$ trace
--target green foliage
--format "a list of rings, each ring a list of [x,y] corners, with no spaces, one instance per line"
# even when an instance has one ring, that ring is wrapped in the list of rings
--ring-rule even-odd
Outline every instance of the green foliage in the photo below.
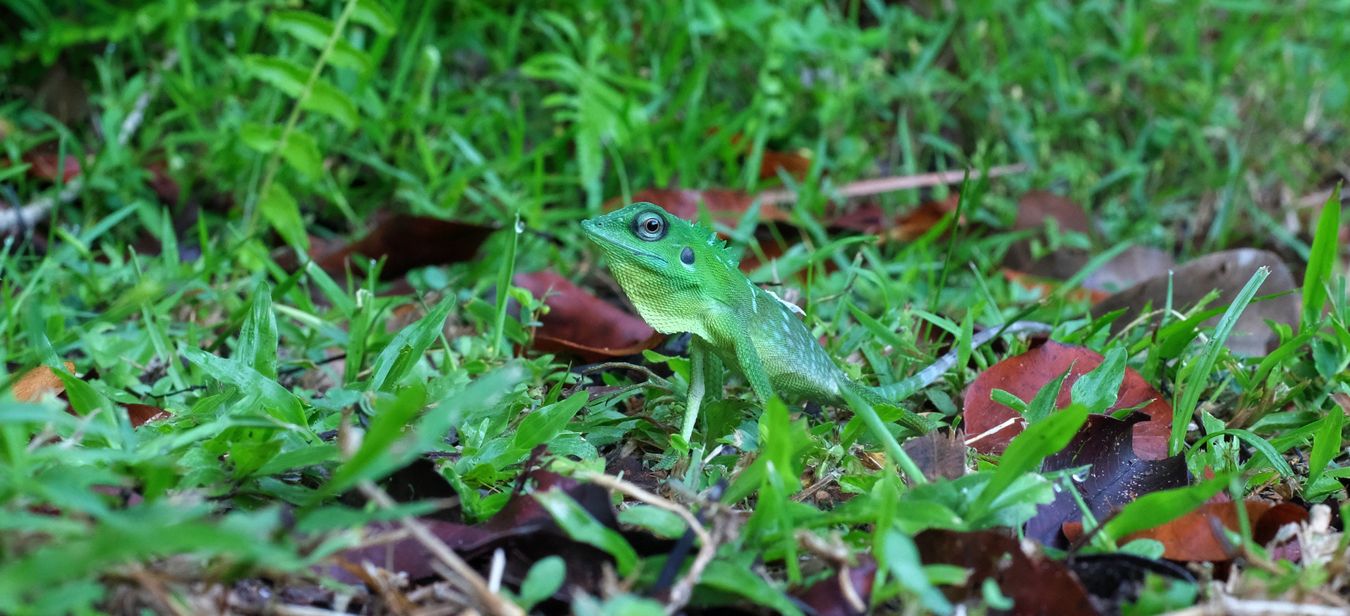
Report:
[[[13,0],[0,27],[0,186],[7,207],[58,194],[68,183],[37,178],[33,151],[78,158],[80,195],[0,244],[0,612],[64,613],[106,610],[124,568],[174,561],[213,581],[306,571],[373,521],[430,513],[437,503],[411,502],[389,511],[354,506],[342,496],[364,482],[379,482],[420,456],[452,487],[468,524],[489,518],[505,504],[533,448],[547,443],[551,468],[599,470],[628,455],[688,500],[727,481],[721,504],[751,513],[708,566],[695,594],[795,614],[789,593],[820,578],[800,540],[806,532],[881,561],[877,594],[928,612],[953,609],[935,584],[952,575],[920,563],[911,537],[927,529],[1017,528],[1054,496],[1054,483],[1037,470],[1092,413],[1110,407],[1127,365],[1155,384],[1176,384],[1172,450],[1222,479],[1144,497],[1104,523],[1110,539],[1188,512],[1234,477],[1249,490],[1281,480],[1313,503],[1344,498],[1344,416],[1333,395],[1350,395],[1350,295],[1337,265],[1344,217],[1337,193],[1325,201],[1312,238],[1292,235],[1259,196],[1277,190],[1309,195],[1350,155],[1344,134],[1350,113],[1344,3],[955,3],[941,10],[918,3],[722,2],[562,2],[548,10],[510,3],[372,1],[75,3]],[[757,227],[753,210],[723,231],[733,252],[759,258],[754,280],[801,299],[811,328],[851,375],[872,383],[898,383],[942,351],[933,331],[957,341],[959,366],[904,407],[959,424],[962,390],[981,369],[1025,347],[969,349],[972,330],[1021,315],[1057,324],[1053,338],[1088,345],[1108,359],[1073,386],[1073,407],[1053,412],[1062,377],[1025,402],[1001,397],[1030,423],[1003,455],[977,458],[973,474],[919,485],[873,463],[859,429],[893,430],[900,409],[879,407],[856,421],[831,410],[807,417],[778,401],[761,410],[735,377],[689,452],[667,446],[684,403],[671,392],[688,376],[685,359],[645,356],[660,376],[638,385],[616,370],[599,377],[611,389],[589,397],[567,358],[522,351],[541,304],[510,284],[515,274],[549,268],[604,291],[575,222],[646,187],[760,189],[786,184],[802,191],[788,223]],[[1112,315],[1091,320],[1069,290],[1129,242],[1158,246],[1182,257],[1253,242],[1306,258],[1301,320],[1265,358],[1234,357],[1222,343],[1261,285],[1257,277],[1232,305],[1173,306],[1161,327],[1112,329]],[[841,185],[858,178],[1024,162],[1029,172],[962,192],[961,211],[910,242],[883,241],[826,227],[823,211]],[[366,234],[381,212],[404,212],[502,227],[475,261],[414,271],[398,289],[364,258],[333,271],[284,252]],[[1052,230],[1043,250],[1083,247],[1097,256],[1072,282],[1044,298],[999,276],[1019,193],[1048,186],[1087,205],[1093,234]],[[557,491],[540,499],[569,536],[604,551],[642,588],[662,566]],[[550,597],[566,568],[548,558],[534,564],[511,597],[528,610]],[[66,397],[18,403],[8,391],[24,370],[52,367]],[[577,613],[660,613],[664,606],[633,594],[573,599]],[[661,508],[623,507],[621,522],[673,540],[685,522]],[[1190,606],[1197,588],[1149,583],[1136,613]],[[770,151],[811,153],[807,178],[761,177],[760,162]],[[1273,588],[1303,588],[1331,574],[1307,563],[1256,573]],[[886,217],[949,189],[879,196]],[[124,404],[162,406],[172,418],[132,428]],[[149,98],[137,132],[117,139],[142,96]],[[147,180],[160,173],[180,190],[162,197]],[[983,588],[984,603],[995,607],[1009,589]],[[108,490],[133,491],[142,502],[128,505]]]

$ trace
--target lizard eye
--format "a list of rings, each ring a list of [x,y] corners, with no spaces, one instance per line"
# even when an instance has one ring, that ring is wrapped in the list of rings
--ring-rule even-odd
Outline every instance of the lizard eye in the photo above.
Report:
[[[654,212],[647,212],[634,219],[634,231],[639,238],[648,241],[655,241],[659,240],[665,236],[667,230],[665,220],[658,214]]]

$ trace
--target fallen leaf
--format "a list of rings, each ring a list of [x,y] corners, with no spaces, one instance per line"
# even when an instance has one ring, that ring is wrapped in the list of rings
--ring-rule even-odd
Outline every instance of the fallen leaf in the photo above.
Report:
[[[40,179],[55,182],[59,176],[62,182],[68,182],[80,175],[81,169],[79,161],[75,156],[67,155],[62,160],[56,152],[40,151],[31,151],[24,154],[22,160],[30,165],[28,172],[31,176]]]
[[[912,241],[927,233],[957,208],[960,197],[954,190],[947,198],[939,201],[929,201],[895,216],[888,216],[876,201],[870,201],[840,214],[828,220],[828,225],[833,228],[877,235],[885,239],[895,241]]]
[[[619,532],[620,526],[607,490],[597,485],[584,483],[543,470],[535,470],[526,475],[536,485],[532,493],[516,493],[499,512],[483,524],[470,525],[429,518],[418,519],[439,540],[481,571],[486,571],[491,553],[500,548],[507,554],[502,580],[517,587],[535,562],[551,555],[561,556],[566,564],[566,582],[559,592],[569,596],[576,591],[597,592],[602,581],[604,567],[613,561],[606,553],[589,545],[573,541],[532,494],[555,489],[565,492],[603,526]],[[321,570],[344,583],[361,583],[360,579],[349,570],[351,565],[367,562],[390,571],[404,574],[411,580],[427,579],[437,575],[431,564],[437,560],[424,545],[409,536],[388,543],[344,550],[332,557],[333,563]],[[376,522],[366,526],[367,533],[389,532],[400,528],[397,522]]]
[[[954,479],[967,473],[966,460],[967,449],[964,439],[964,435],[958,432],[944,433],[934,431],[923,435],[906,440],[902,447],[927,478],[934,481],[941,479]]]
[[[562,352],[573,353],[589,361],[631,355],[654,347],[663,337],[638,317],[607,303],[573,284],[565,278],[551,271],[515,275],[513,284],[528,290],[537,297],[543,298],[550,311],[540,318],[541,326],[535,330],[533,348],[545,352]]]
[[[1112,331],[1117,332],[1137,318],[1147,304],[1156,310],[1166,305],[1170,288],[1172,295],[1172,305],[1178,309],[1189,309],[1212,290],[1219,289],[1220,297],[1209,306],[1228,306],[1259,267],[1270,267],[1271,273],[1258,291],[1258,296],[1279,293],[1297,288],[1291,272],[1277,254],[1257,249],[1235,249],[1211,254],[1195,259],[1176,269],[1171,281],[1166,273],[1156,276],[1110,296],[1094,307],[1094,314],[1103,314],[1124,308],[1127,312],[1112,323]],[[1300,298],[1296,292],[1275,299],[1251,303],[1244,311],[1226,342],[1226,346],[1235,353],[1246,355],[1265,355],[1279,344],[1279,336],[1266,324],[1267,320],[1296,327],[1300,317]],[[1220,317],[1216,316],[1202,325],[1207,327],[1217,323]]]
[[[1131,422],[1100,415],[1090,417],[1065,449],[1046,458],[1041,471],[1048,472],[1090,465],[1090,470],[1084,475],[1073,477],[1075,489],[1098,521],[1146,493],[1188,485],[1190,480],[1184,456],[1179,455],[1156,460],[1145,460],[1137,456],[1131,442],[1134,437],[1131,427],[1143,417],[1136,415]],[[1035,516],[1026,523],[1025,535],[1050,547],[1066,548],[1070,542],[1061,534],[1063,525],[1081,520],[1081,512],[1077,500],[1066,490],[1057,491],[1054,501],[1039,507]]]
[[[132,403],[124,405],[132,427],[138,427],[144,424],[169,418],[171,414],[161,408],[149,405]]]
[[[857,566],[846,567],[828,578],[822,580],[796,595],[800,602],[811,608],[816,616],[860,616],[867,613],[878,563],[870,557],[862,557]]]
[[[1157,276],[1164,275],[1175,266],[1175,261],[1169,253],[1153,247],[1135,245],[1128,248],[1088,275],[1082,283],[1084,288],[1102,294],[1098,301],[1112,293]]]
[[[331,274],[343,271],[347,260],[356,255],[370,259],[388,258],[380,274],[382,280],[391,280],[402,276],[414,268],[462,262],[472,259],[480,246],[495,229],[480,225],[405,214],[393,214],[379,218],[370,232],[358,241],[345,245],[315,245],[310,257],[323,269]]]
[[[1029,191],[1019,199],[1013,231],[1034,231],[1038,236],[1049,220],[1053,221],[1061,231],[1070,231],[1085,234],[1091,234],[1090,223],[1082,207],[1068,198],[1043,191]],[[1033,255],[1033,239],[1024,239],[1017,242],[1010,247],[1004,258],[1004,266],[1012,270],[1033,276],[1058,280],[1069,279],[1086,265],[1091,257],[1086,249],[1063,246],[1038,258]]]
[[[964,585],[940,587],[948,598],[955,603],[969,600],[980,601],[982,597],[981,588],[984,580],[992,578],[1004,595],[1015,602],[1009,614],[1097,615],[1097,611],[1083,586],[1063,562],[1053,560],[1038,551],[1025,551],[1016,538],[1002,532],[991,530],[964,532],[941,529],[928,529],[915,536],[914,540],[924,564],[949,564],[970,569],[971,573]]]
[[[1233,501],[1206,503],[1190,513],[1154,528],[1131,534],[1118,541],[1123,543],[1137,539],[1153,539],[1164,545],[1164,558],[1175,561],[1190,562],[1225,562],[1234,559],[1233,546],[1215,533],[1219,526],[1234,531],[1239,529],[1237,507]],[[1275,539],[1280,528],[1287,524],[1296,524],[1309,518],[1307,510],[1293,503],[1273,504],[1265,501],[1250,499],[1243,504],[1253,529],[1253,538],[1259,545],[1266,545]],[[1064,533],[1072,542],[1082,535],[1082,523],[1078,522],[1065,524]]]
[[[45,365],[33,368],[22,375],[14,384],[11,391],[16,400],[24,402],[36,402],[48,393],[59,395],[65,391],[64,384],[51,368]],[[75,368],[73,362],[64,362],[67,372],[73,372]]]
[[[812,161],[809,156],[798,152],[787,152],[771,150],[766,150],[762,153],[759,176],[762,179],[778,178],[780,169],[791,177],[800,180],[804,179],[810,171]]]
[[[963,413],[968,445],[983,453],[1000,454],[1011,439],[1022,431],[1025,422],[1015,410],[993,401],[990,395],[995,388],[1005,390],[1029,402],[1043,386],[1068,370],[1054,408],[1061,409],[1070,404],[1072,387],[1078,378],[1100,365],[1104,357],[1086,348],[1047,341],[1043,345],[989,367],[971,383],[964,394]],[[1145,460],[1160,460],[1167,457],[1173,410],[1170,403],[1150,385],[1134,369],[1127,367],[1116,402],[1107,412],[1144,405],[1138,410],[1150,419],[1134,425],[1132,447],[1136,455]]]

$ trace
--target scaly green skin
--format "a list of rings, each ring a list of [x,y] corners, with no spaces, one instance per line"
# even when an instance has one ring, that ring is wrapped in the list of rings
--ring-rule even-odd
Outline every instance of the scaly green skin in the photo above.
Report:
[[[882,391],[852,381],[834,362],[786,302],[750,282],[711,231],[689,223],[650,203],[634,203],[620,210],[581,222],[585,233],[603,250],[611,271],[645,321],[661,333],[691,332],[691,379],[682,436],[689,440],[704,396],[720,394],[721,363],[738,367],[762,403],[777,394],[788,400],[810,400],[829,405],[847,405],[853,408],[916,482],[923,479],[872,408],[876,404],[894,404]],[[927,432],[933,425],[903,408],[901,422],[916,432]]]

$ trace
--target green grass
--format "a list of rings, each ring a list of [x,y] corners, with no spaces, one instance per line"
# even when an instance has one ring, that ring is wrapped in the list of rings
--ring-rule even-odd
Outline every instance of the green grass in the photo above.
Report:
[[[809,151],[814,162],[791,225],[733,232],[733,249],[755,253],[777,242],[786,251],[751,277],[806,299],[810,324],[855,377],[896,381],[932,359],[923,326],[960,333],[1020,315],[1056,324],[1055,339],[1128,353],[1128,364],[1171,388],[1205,434],[1174,442],[1197,476],[1207,467],[1248,495],[1281,480],[1272,456],[1313,461],[1294,478],[1308,503],[1343,500],[1346,466],[1334,394],[1350,395],[1350,310],[1335,217],[1291,233],[1274,194],[1300,196],[1326,189],[1347,156],[1349,3],[1331,0],[1302,3],[961,2],[910,7],[874,2],[578,2],[547,6],[352,0],[297,8],[277,2],[52,4],[22,0],[0,9],[0,195],[8,207],[60,191],[21,162],[39,146],[80,158],[82,190],[31,230],[0,243],[0,386],[36,366],[74,362],[65,401],[0,402],[0,612],[113,611],[126,591],[158,610],[134,572],[190,554],[188,574],[169,583],[170,605],[190,606],[191,581],[287,580],[357,539],[353,529],[394,515],[349,497],[427,454],[459,502],[454,517],[477,523],[503,507],[535,446],[547,443],[557,472],[601,471],[619,451],[669,483],[664,495],[699,510],[698,496],[726,480],[724,504],[747,514],[715,556],[695,602],[727,599],[783,608],[784,592],[823,579],[831,566],[800,546],[797,532],[837,538],[850,554],[874,553],[883,567],[872,598],[939,612],[951,606],[932,586],[949,571],[920,565],[911,537],[925,528],[1005,528],[1020,524],[1057,481],[1034,472],[1068,419],[1044,425],[1013,466],[981,459],[980,473],[910,491],[858,455],[857,425],[843,412],[808,421],[785,408],[759,409],[743,386],[708,410],[690,454],[669,445],[683,408],[684,358],[645,356],[673,385],[582,397],[576,359],[524,350],[539,304],[507,284],[514,273],[552,268],[603,295],[611,292],[576,222],[645,187],[777,188],[784,178],[759,178],[764,151]],[[1117,338],[1064,293],[1043,302],[998,274],[1019,194],[1047,186],[1084,204],[1097,232],[1074,240],[1100,254],[1126,238],[1190,257],[1237,245],[1271,248],[1305,270],[1304,321],[1268,359],[1236,357],[1222,348],[1223,330],[1135,328]],[[1030,169],[964,195],[963,217],[991,232],[878,244],[832,234],[820,225],[831,190],[855,179],[1021,162]],[[288,249],[361,235],[386,210],[499,226],[474,261],[422,269],[406,277],[414,293],[392,294],[367,262],[334,274],[277,264]],[[613,555],[638,584],[607,605],[636,605],[665,557],[641,555],[566,499],[550,497],[545,506],[577,538]],[[971,362],[907,404],[955,415],[961,391],[981,369],[1022,349],[970,351]],[[1242,568],[1243,583],[1280,599],[1333,574],[1326,564]],[[132,429],[122,404],[163,406],[174,418]],[[829,477],[846,503],[794,500],[805,484]],[[183,191],[168,204],[146,182],[159,163]],[[947,191],[883,195],[889,213]],[[143,96],[147,114],[124,145],[115,136]],[[134,490],[140,502],[123,504],[99,485]],[[602,376],[612,386],[632,384],[621,370]],[[1156,499],[1194,506],[1189,492]]]

